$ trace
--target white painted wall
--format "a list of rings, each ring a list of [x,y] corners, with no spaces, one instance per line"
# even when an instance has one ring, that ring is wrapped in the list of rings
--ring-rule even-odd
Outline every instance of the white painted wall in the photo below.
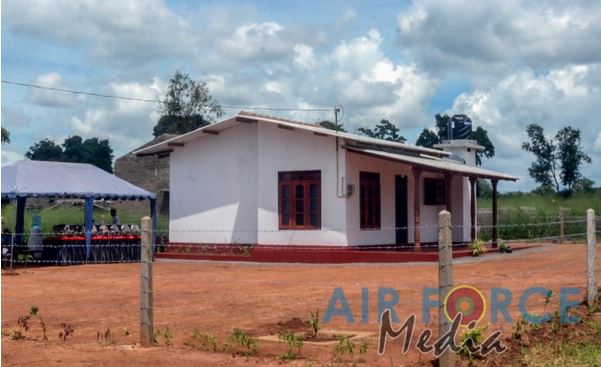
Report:
[[[258,238],[260,244],[283,245],[311,245],[318,246],[347,245],[345,227],[346,199],[337,197],[336,162],[336,142],[334,137],[318,136],[306,131],[281,129],[272,124],[260,123],[258,129],[258,224],[259,233]],[[321,170],[321,211],[322,230],[279,230],[278,215],[278,171]],[[340,175],[344,177],[345,155],[341,153]]]
[[[206,136],[189,143],[182,147],[176,147],[170,157],[170,242],[231,243],[257,243],[257,124],[240,124],[234,127],[224,130],[217,135]]]
[[[315,135],[311,132],[283,129],[270,123],[239,124],[216,135],[206,136],[175,149],[171,156],[170,241],[194,243],[256,243],[270,245],[296,245],[329,246],[395,244],[395,206],[394,193],[395,175],[406,175],[408,179],[408,225],[413,227],[414,183],[410,167],[402,164],[339,150],[338,181],[336,171],[336,138]],[[278,217],[278,171],[321,170],[321,230],[279,230]],[[382,230],[361,230],[359,219],[359,171],[379,172],[381,181],[381,212]],[[440,174],[423,172],[421,183],[421,242],[437,242],[437,214],[445,206],[423,206],[423,177],[444,177]],[[455,177],[452,184],[453,224],[469,223],[469,194],[464,186],[467,179]],[[355,186],[354,194],[348,198],[338,197],[337,186],[342,180]],[[469,226],[462,232],[454,233],[454,241],[469,239]],[[408,230],[408,242],[413,242],[413,229]]]

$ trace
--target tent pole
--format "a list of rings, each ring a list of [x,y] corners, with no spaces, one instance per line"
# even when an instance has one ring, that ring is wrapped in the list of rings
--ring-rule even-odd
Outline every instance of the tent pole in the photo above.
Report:
[[[24,233],[24,221],[25,213],[26,197],[17,196],[17,208],[15,228],[15,244],[20,245],[22,241]]]
[[[152,222],[152,234],[151,238],[152,242],[153,253],[157,253],[157,243],[156,239],[157,225],[157,221],[156,202],[156,198],[151,198],[150,201],[150,211]]]
[[[86,256],[86,260],[89,260],[91,253],[91,230],[93,218],[93,205],[94,201],[93,197],[86,197],[85,202],[85,213],[84,217],[85,223],[85,236]]]

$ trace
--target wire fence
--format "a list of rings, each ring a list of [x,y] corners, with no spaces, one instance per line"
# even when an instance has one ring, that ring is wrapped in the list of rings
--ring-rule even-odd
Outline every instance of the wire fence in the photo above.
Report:
[[[31,339],[40,338],[41,328],[34,324],[27,332],[20,329],[19,318],[30,313],[34,307],[51,341],[55,340],[66,324],[75,330],[73,340],[90,346],[95,340],[100,344],[136,344],[141,333],[138,325],[141,309],[139,282],[153,279],[154,337],[159,345],[175,345],[186,350],[199,331],[216,336],[217,343],[226,343],[233,329],[245,330],[253,338],[259,338],[299,322],[306,324],[310,311],[327,309],[335,288],[344,289],[356,318],[357,324],[349,325],[339,318],[333,322],[336,327],[357,330],[371,330],[376,328],[380,287],[392,287],[402,294],[397,312],[401,318],[411,313],[422,315],[421,290],[451,283],[437,283],[437,268],[448,268],[449,264],[424,263],[404,267],[373,265],[334,267],[243,265],[203,262],[186,265],[176,262],[165,262],[149,278],[140,274],[139,266],[77,266],[58,269],[47,265],[140,263],[141,239],[136,235],[125,238],[96,237],[88,248],[80,233],[71,233],[60,241],[38,243],[33,248],[27,243],[3,245],[14,255],[14,264],[21,275],[2,279],[2,327],[12,333],[18,329]],[[565,286],[584,287],[586,259],[580,246],[556,246],[570,251],[556,251],[546,256],[517,256],[508,261],[479,262],[467,263],[463,271],[455,271],[453,284],[470,284],[482,290],[511,285],[511,290],[518,292],[542,282],[552,290]],[[562,224],[564,240],[583,240],[586,236],[586,220],[580,216],[542,222],[502,223],[497,227],[505,243],[544,241],[559,242]],[[184,251],[192,246],[213,254],[223,250],[223,244],[182,244],[168,241],[179,235],[231,235],[236,232],[226,229],[204,230],[154,231],[155,243],[150,243],[159,251]],[[336,250],[315,245],[295,246],[296,241],[293,235],[287,244],[269,246],[270,251],[290,251],[291,247],[307,250]],[[380,231],[415,230],[438,232],[438,226],[381,227]],[[282,346],[261,344],[262,358],[271,358],[284,350]],[[260,246],[235,243],[227,245],[238,257]],[[358,321],[362,316],[365,288],[369,291],[368,321],[367,325],[358,325]],[[374,234],[364,230],[323,228],[325,236],[333,233]],[[502,236],[504,229],[539,237],[509,239]],[[469,233],[471,226],[449,226],[454,235]],[[400,249],[395,245],[375,245],[368,250],[392,251]],[[534,299],[531,306],[540,313],[547,307],[544,300]],[[280,231],[240,231],[240,233],[269,234]],[[491,224],[481,224],[479,234],[492,229]],[[325,353],[331,359],[330,347],[321,349],[313,354]],[[376,333],[366,338],[374,350]],[[57,238],[57,233],[40,233],[36,236]],[[79,259],[63,257],[70,253],[82,255]],[[466,243],[453,243],[454,248],[466,248]],[[429,317],[436,317],[439,309],[433,308]],[[599,235],[601,231],[598,223],[593,233]],[[134,250],[127,258],[117,257]],[[367,364],[378,361],[375,355]],[[29,243],[28,234],[20,234]],[[36,266],[35,270],[28,271],[27,266]],[[49,253],[57,258],[47,259]],[[228,353],[221,358],[230,358]]]

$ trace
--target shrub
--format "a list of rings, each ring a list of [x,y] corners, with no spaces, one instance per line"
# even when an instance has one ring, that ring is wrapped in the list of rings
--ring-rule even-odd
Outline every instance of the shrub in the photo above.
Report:
[[[234,349],[234,345],[238,345],[242,347],[246,350],[245,353],[247,355],[256,355],[258,351],[258,340],[254,338],[250,337],[243,331],[241,329],[235,328],[224,346],[224,350],[229,351]]]
[[[300,353],[303,343],[302,337],[296,335],[292,330],[286,330],[288,331],[283,331],[279,333],[279,339],[285,341],[288,345],[288,351],[280,355],[280,358],[284,360],[293,360],[297,358]]]
[[[319,311],[318,309],[314,312],[316,313],[310,312],[310,317],[309,322],[313,330],[313,336],[316,337],[321,327],[320,324],[319,315]]]

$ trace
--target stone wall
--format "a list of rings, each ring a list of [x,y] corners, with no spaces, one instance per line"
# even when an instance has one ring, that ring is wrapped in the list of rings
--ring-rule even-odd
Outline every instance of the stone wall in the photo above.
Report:
[[[157,196],[157,209],[160,214],[168,215],[169,211],[169,174],[170,156],[160,157],[156,155],[139,157],[132,153],[144,147],[156,144],[176,136],[177,135],[164,134],[120,157],[115,161],[114,168],[116,176],[133,184],[156,194]]]

